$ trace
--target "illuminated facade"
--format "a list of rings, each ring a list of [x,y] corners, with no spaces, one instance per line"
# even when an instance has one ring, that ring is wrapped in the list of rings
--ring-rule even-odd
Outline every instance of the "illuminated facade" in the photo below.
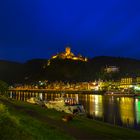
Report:
[[[131,88],[131,86],[132,86],[134,81],[133,78],[129,77],[131,78],[121,78],[120,87],[121,88]]]
[[[106,73],[112,73],[119,72],[119,68],[115,66],[111,66],[107,67],[104,69]]]
[[[76,60],[85,61],[86,63],[87,59],[87,58],[80,55],[79,56],[75,56],[71,51],[71,48],[70,47],[66,47],[65,50],[66,51],[53,56],[52,57],[51,59],[59,58],[60,59],[69,59]]]

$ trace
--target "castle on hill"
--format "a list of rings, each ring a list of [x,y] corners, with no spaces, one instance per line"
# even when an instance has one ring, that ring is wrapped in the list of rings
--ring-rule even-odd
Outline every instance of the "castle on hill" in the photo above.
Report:
[[[52,59],[58,58],[61,59],[69,59],[74,60],[85,61],[85,63],[88,59],[87,58],[82,56],[82,55],[75,56],[74,53],[71,52],[71,48],[70,47],[66,47],[65,50],[65,52],[59,53],[56,55],[52,56],[51,60]]]

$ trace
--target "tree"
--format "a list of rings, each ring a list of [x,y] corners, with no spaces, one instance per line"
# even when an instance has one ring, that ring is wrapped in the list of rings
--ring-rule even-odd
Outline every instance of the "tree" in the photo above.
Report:
[[[8,84],[3,81],[0,80],[0,95],[6,95],[7,89],[8,91]]]

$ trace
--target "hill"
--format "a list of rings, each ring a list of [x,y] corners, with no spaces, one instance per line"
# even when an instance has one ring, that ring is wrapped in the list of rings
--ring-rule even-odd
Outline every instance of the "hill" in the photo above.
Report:
[[[118,79],[122,77],[131,77],[140,76],[140,60],[138,60],[127,58],[113,57],[103,56],[99,56],[101,57],[96,57],[91,59],[90,58],[88,62],[69,60],[70,59],[52,59],[50,64],[48,67],[48,60],[46,59],[36,59],[30,60],[25,63],[21,63],[6,61],[1,60],[0,63],[0,79],[5,81],[9,83],[22,82],[31,82],[40,80],[59,81],[70,81],[74,82],[81,81],[91,81],[99,79]],[[104,68],[107,66],[116,66],[120,69],[118,73],[112,73],[108,74],[104,72]]]
[[[0,80],[6,81],[6,82],[10,83],[21,82],[23,78],[24,70],[24,65],[20,63],[8,61],[2,60],[0,60]]]

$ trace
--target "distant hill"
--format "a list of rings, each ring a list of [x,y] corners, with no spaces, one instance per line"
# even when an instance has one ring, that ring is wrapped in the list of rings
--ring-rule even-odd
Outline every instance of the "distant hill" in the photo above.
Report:
[[[121,77],[126,77],[133,76],[131,77],[140,76],[140,60],[138,60],[127,58],[113,57],[103,56],[99,56],[101,57],[96,57],[88,60],[88,62],[76,61],[65,59],[66,60],[60,59],[53,59],[52,58],[51,63],[48,67],[47,65],[48,61],[47,59],[36,59],[30,60],[25,63],[21,63],[6,61],[1,60],[0,63],[0,80],[3,80],[9,83],[34,82],[34,81],[43,80],[48,79],[46,80],[53,81],[74,81],[72,82],[81,81],[89,81],[101,79],[118,79]],[[119,73],[111,74],[106,74],[103,69],[107,66],[115,66],[119,67]]]
[[[0,60],[0,80],[2,80],[8,82],[8,83],[21,82],[23,77],[24,72],[24,68],[23,64],[15,62],[6,61],[2,60]]]
[[[101,73],[102,77],[104,73],[103,74],[103,69],[107,66],[115,66],[119,67],[120,72],[114,75],[114,78],[117,79],[123,77],[133,77],[140,76],[140,60],[133,59],[129,58],[113,57],[103,56],[99,56],[101,57],[96,57],[92,59],[89,61],[89,65],[88,65],[92,72],[95,72],[97,75],[97,79]],[[111,75],[107,75],[108,78]]]

